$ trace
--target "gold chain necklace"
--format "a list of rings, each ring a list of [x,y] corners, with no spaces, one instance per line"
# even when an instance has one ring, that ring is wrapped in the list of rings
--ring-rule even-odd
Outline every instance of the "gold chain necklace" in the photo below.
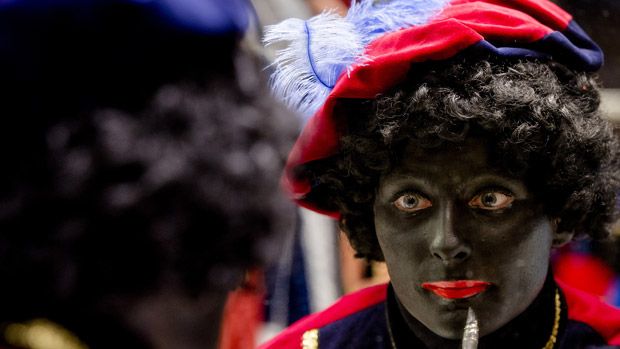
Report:
[[[543,349],[552,349],[556,343],[559,326],[561,315],[561,300],[559,292],[556,287],[555,294],[555,311],[554,324],[552,330],[551,335]]]
[[[556,287],[555,294],[555,307],[554,324],[549,338],[545,345],[542,349],[552,349],[557,341],[557,337],[561,316],[561,300],[560,293]],[[388,333],[391,341],[392,349],[398,349],[395,342],[391,327],[389,324],[389,318],[388,321]]]

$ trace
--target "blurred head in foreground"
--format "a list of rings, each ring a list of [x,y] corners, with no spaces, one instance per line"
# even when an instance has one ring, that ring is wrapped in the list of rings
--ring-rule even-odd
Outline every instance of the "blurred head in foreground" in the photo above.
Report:
[[[118,1],[78,0],[72,1],[16,0],[0,4],[0,144],[2,166],[0,185],[0,302],[3,341],[16,346],[36,348],[27,333],[35,327],[54,332],[62,348],[81,347],[182,348],[215,347],[221,310],[227,292],[240,284],[247,269],[265,262],[267,256],[277,254],[270,242],[288,227],[289,206],[277,193],[282,162],[297,128],[265,91],[258,60],[238,47],[253,13],[244,0],[195,2],[190,0]]]

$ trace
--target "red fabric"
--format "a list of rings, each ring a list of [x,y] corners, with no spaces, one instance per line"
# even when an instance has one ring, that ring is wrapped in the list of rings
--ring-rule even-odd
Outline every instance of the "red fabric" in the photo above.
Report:
[[[302,335],[305,331],[321,327],[385,300],[387,292],[387,284],[367,288],[346,296],[324,311],[305,317],[288,328],[275,338],[267,343],[259,347],[259,349],[281,349],[300,348]],[[569,319],[585,323],[589,325],[611,345],[620,345],[620,310],[602,302],[599,298],[571,287],[558,280],[556,280],[564,295],[567,303]]]
[[[264,296],[263,286],[263,277],[262,272],[258,270],[254,270],[247,274],[245,287],[232,292],[228,296],[223,315],[220,337],[220,341],[218,349],[250,349],[255,348],[257,332],[264,317],[262,312]]]
[[[564,30],[573,18],[571,15],[552,2],[548,1],[534,0],[519,0],[515,1],[497,0],[452,0],[451,3],[455,5],[476,2],[482,2],[490,4],[494,4],[500,6],[508,7],[527,13],[541,23],[550,27],[556,30]]]
[[[338,152],[341,127],[332,117],[333,107],[339,98],[357,98],[370,99],[396,85],[404,79],[412,63],[433,60],[445,60],[484,39],[497,43],[529,43],[537,41],[553,31],[566,28],[572,16],[546,0],[489,0],[483,1],[455,0],[437,16],[424,25],[407,28],[379,37],[367,47],[366,54],[371,60],[353,67],[349,75],[343,74],[337,82],[322,108],[310,119],[289,155],[283,186],[300,205],[337,218],[338,212],[328,212],[302,200],[311,189],[311,185],[306,180],[298,178],[295,171],[298,166],[311,161],[328,157]]]
[[[321,327],[385,300],[387,293],[387,284],[373,286],[356,292],[343,297],[329,308],[321,312],[310,315],[300,320],[286,329],[274,339],[259,347],[259,349],[283,349],[300,348],[302,335],[305,331]]]
[[[557,284],[562,290],[566,300],[568,309],[568,317],[569,319],[585,323],[591,326],[597,332],[611,345],[620,345],[620,309],[614,307],[601,301],[600,297],[588,293],[577,289],[561,281],[556,279]]]
[[[487,40],[495,42],[510,42],[516,40],[522,42],[533,42],[539,40],[549,33],[554,30],[539,22],[534,18],[528,14],[512,8],[486,3],[479,3],[476,11],[472,11],[472,2],[447,7],[437,18],[451,18],[455,19],[476,31]]]
[[[595,256],[578,253],[568,252],[563,252],[554,261],[554,273],[555,277],[571,287],[575,288],[600,297],[606,296],[613,285],[614,276],[614,271],[606,264],[601,260]]]

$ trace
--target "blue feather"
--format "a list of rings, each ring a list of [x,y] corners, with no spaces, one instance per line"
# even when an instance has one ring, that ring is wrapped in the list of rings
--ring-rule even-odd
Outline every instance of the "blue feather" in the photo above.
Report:
[[[384,1],[377,3],[372,0],[366,0],[356,1],[354,0],[347,15],[347,20],[353,23],[358,31],[364,36],[364,43],[368,44],[379,36],[383,34],[396,31],[402,28],[424,24],[428,22],[430,18],[440,12],[451,0],[400,0]]]
[[[330,11],[325,12],[308,20],[290,19],[276,25],[267,27],[265,33],[265,42],[268,46],[285,42],[288,46],[277,51],[274,63],[275,69],[270,80],[274,94],[290,107],[301,113],[306,119],[313,115],[322,105],[341,75],[350,72],[354,64],[363,64],[373,59],[364,55],[365,47],[379,36],[406,27],[423,24],[447,5],[450,0],[395,0],[376,3],[372,0],[354,1],[346,17],[341,17]]]

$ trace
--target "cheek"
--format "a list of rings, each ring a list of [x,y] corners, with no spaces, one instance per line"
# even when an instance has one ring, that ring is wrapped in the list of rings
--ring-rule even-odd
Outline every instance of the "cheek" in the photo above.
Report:
[[[430,254],[427,241],[428,235],[424,232],[429,228],[423,223],[419,223],[404,222],[376,211],[375,218],[375,229],[381,250],[383,252],[390,276],[394,281],[403,280],[412,281],[412,279],[424,269],[424,265],[429,260]]]
[[[417,261],[418,262],[424,258],[422,256],[430,255],[426,246],[424,239],[426,235],[418,229],[414,229],[410,228],[405,230],[400,229],[381,227],[376,226],[376,231],[379,244],[388,264],[391,260],[412,261],[410,262]]]
[[[543,287],[549,268],[549,262],[553,233],[549,220],[543,217],[535,219],[519,220],[514,224],[504,225],[500,235],[495,239],[488,238],[485,242],[477,244],[472,260],[472,268],[480,272],[497,284],[496,316],[507,321],[522,312],[535,298]],[[485,232],[491,234],[490,230]]]
[[[516,275],[521,275],[518,281],[522,287],[527,287],[531,284],[535,288],[543,282],[548,270],[550,256],[553,238],[553,231],[549,219],[542,218],[532,221],[529,225],[525,225],[521,232],[522,236],[510,239],[514,247],[508,250],[504,263],[513,270]]]
[[[477,239],[478,253],[490,258],[494,257],[504,263],[510,263],[516,266],[524,266],[542,262],[546,264],[550,254],[553,237],[553,230],[550,222],[546,217],[542,216],[535,217],[529,216],[518,219],[502,221],[491,224],[478,224],[478,229],[479,235]]]

